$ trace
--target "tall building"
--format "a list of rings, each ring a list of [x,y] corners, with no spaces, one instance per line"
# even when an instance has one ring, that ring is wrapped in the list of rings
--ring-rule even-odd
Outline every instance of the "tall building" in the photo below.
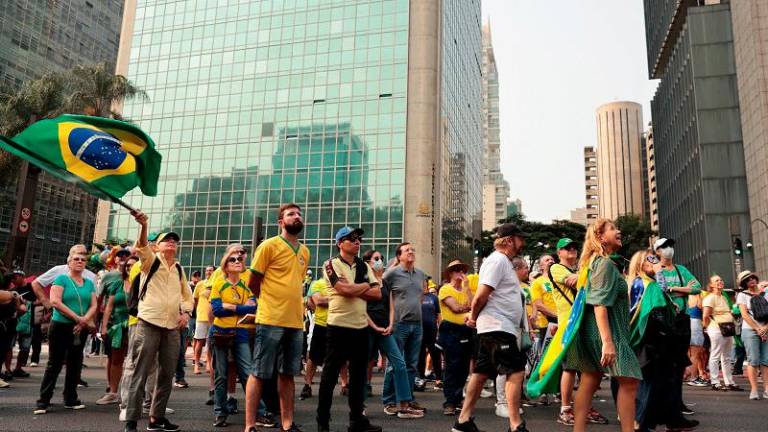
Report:
[[[586,226],[589,226],[587,215],[587,210],[586,206],[581,208],[577,208],[570,211],[570,221]]]
[[[625,214],[646,215],[647,189],[645,172],[642,166],[646,164],[641,136],[643,131],[642,106],[634,102],[620,101],[602,105],[596,109],[596,118],[598,142],[595,152],[597,160],[598,192],[598,212],[600,217],[614,219]]]
[[[500,166],[500,147],[499,86],[498,75],[493,47],[490,23],[486,23],[482,29],[483,57],[483,149],[484,161],[483,184],[483,217],[482,226],[483,230],[491,230],[498,225],[498,221],[507,217],[506,204],[509,197],[510,190],[508,182],[504,179]]]
[[[599,210],[598,208],[599,204],[598,197],[599,193],[597,167],[597,158],[594,147],[584,147],[585,190],[586,226],[594,223],[598,216]]]
[[[768,56],[768,22],[765,18],[768,14],[768,0],[757,1],[736,1],[731,3],[733,30],[735,63],[738,76],[738,88],[747,185],[750,208],[753,249],[746,254],[754,254],[755,271],[762,275],[768,274],[768,205],[768,172],[766,172],[766,160],[768,160]]]
[[[651,104],[653,119],[653,138],[659,218],[659,235],[676,239],[676,261],[685,265],[700,279],[704,280],[714,273],[720,274],[728,286],[732,286],[736,271],[740,268],[753,268],[752,256],[736,257],[733,250],[734,240],[750,238],[750,216],[743,146],[738,85],[734,55],[734,36],[731,23],[731,3],[712,1],[700,2],[694,1],[645,0],[645,18],[650,78],[661,79]]]
[[[646,163],[645,170],[647,173],[647,186],[648,192],[647,194],[648,204],[646,208],[648,209],[649,222],[652,230],[658,232],[659,226],[658,203],[658,197],[656,181],[655,154],[653,132],[653,127],[649,124],[648,128],[645,132],[643,136]]]
[[[41,1],[12,0],[3,2],[0,12],[0,83],[16,88],[26,81],[37,78],[48,72],[65,70],[79,65],[105,62],[113,68],[116,60],[122,19],[123,0],[77,0]],[[90,244],[93,238],[97,200],[74,185],[44,173],[40,173],[36,187],[34,208],[25,209],[16,205],[19,201],[16,183],[0,187],[0,250],[5,249],[11,235],[26,235],[27,239],[24,263],[17,263],[29,273],[39,273],[66,261],[69,248],[76,243]],[[25,230],[13,225],[14,218],[17,214],[31,217],[19,219],[21,223],[31,221]]]
[[[150,198],[131,193],[125,200],[149,213],[151,230],[174,229],[181,233],[180,261],[186,266],[197,267],[214,262],[230,242],[243,242],[251,251],[259,239],[278,234],[276,210],[281,203],[294,201],[303,207],[305,222],[303,240],[311,250],[310,267],[316,270],[335,252],[333,233],[346,224],[365,229],[364,249],[377,248],[390,258],[403,238],[412,242],[418,252],[417,265],[433,275],[439,273],[441,258],[472,258],[470,238],[480,229],[482,194],[482,104],[480,0],[381,0],[358,2],[231,1],[213,11],[206,0],[128,2],[117,69],[149,93],[150,102],[125,104],[124,112],[154,138],[164,159],[158,197]],[[135,237],[137,225],[125,211],[114,206],[101,214],[97,236]]]

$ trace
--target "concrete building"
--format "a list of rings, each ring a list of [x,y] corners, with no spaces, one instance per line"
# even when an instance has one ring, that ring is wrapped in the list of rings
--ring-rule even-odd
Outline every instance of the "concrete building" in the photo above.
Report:
[[[480,0],[379,0],[364,2],[231,2],[212,16],[208,1],[196,0],[180,3],[127,1],[118,69],[149,93],[150,102],[125,104],[124,112],[156,140],[164,159],[158,197],[150,198],[131,193],[125,200],[149,213],[151,230],[173,229],[181,233],[180,262],[191,269],[215,262],[229,242],[243,242],[252,251],[259,239],[278,234],[275,212],[280,203],[294,201],[303,207],[305,222],[304,240],[311,252],[310,267],[316,270],[334,251],[333,233],[346,224],[365,229],[364,249],[375,248],[392,258],[398,243],[407,238],[418,251],[418,266],[433,275],[439,274],[442,259],[472,259],[472,236],[479,237],[482,217],[482,56]],[[124,210],[106,205],[101,215],[98,236],[135,237],[137,225]],[[200,178],[214,179],[222,185],[201,184]]]
[[[578,208],[571,210],[570,215],[570,221],[586,226],[589,224],[587,214],[588,216],[588,211],[586,207],[581,207],[583,208]]]
[[[0,83],[14,88],[29,80],[37,78],[48,72],[66,70],[78,65],[86,65],[104,62],[113,68],[117,57],[123,0],[93,0],[89,1],[61,0],[56,2],[12,0],[3,2],[0,11]],[[23,261],[16,264],[29,273],[40,273],[55,265],[64,263],[73,244],[82,243],[89,245],[93,238],[97,200],[74,185],[42,172],[38,177],[33,207],[24,209],[20,204],[18,184],[14,183],[0,187],[0,250],[5,250],[11,236],[25,236],[27,240]],[[28,223],[28,228],[18,229],[22,222]],[[18,215],[20,223],[14,226],[14,220]],[[19,177],[26,177],[26,173],[20,173]]]
[[[498,221],[507,217],[506,205],[510,192],[509,184],[504,178],[500,168],[500,148],[499,87],[498,75],[492,41],[490,22],[482,27],[483,57],[483,137],[484,162],[483,183],[483,217],[482,230],[491,230],[498,225]]]
[[[750,255],[738,260],[731,249],[735,239],[751,239],[750,218],[739,100],[730,4],[715,2],[645,0],[645,18],[650,78],[661,79],[651,105],[653,118],[653,138],[659,217],[659,235],[677,239],[676,260],[690,269],[702,281],[714,273],[721,274],[727,286],[733,286],[734,275],[741,268],[753,268],[753,262]]]
[[[599,205],[598,196],[599,192],[598,185],[597,162],[597,158],[594,147],[584,147],[585,191],[586,225],[592,224],[597,219],[599,211],[598,207]]]
[[[730,3],[733,27],[733,40],[738,89],[747,184],[749,198],[753,249],[746,251],[746,255],[754,254],[755,271],[762,276],[768,274],[768,210],[768,18],[768,0],[756,0],[752,1],[737,1]]]
[[[648,219],[652,230],[658,232],[659,227],[658,204],[658,199],[656,179],[655,156],[653,130],[652,126],[649,124],[648,128],[643,135],[644,148],[646,149],[645,154],[646,162],[645,169],[647,176]]]
[[[646,215],[646,187],[644,165],[644,150],[641,137],[643,131],[642,106],[636,102],[620,101],[602,105],[596,109],[596,119],[598,142],[595,151],[597,160],[598,210],[599,217],[614,219],[624,214]]]

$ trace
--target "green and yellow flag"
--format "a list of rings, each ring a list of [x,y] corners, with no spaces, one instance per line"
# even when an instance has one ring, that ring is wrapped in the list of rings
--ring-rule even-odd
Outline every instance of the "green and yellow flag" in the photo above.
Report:
[[[639,347],[643,339],[649,318],[652,311],[657,308],[664,308],[666,307],[673,308],[672,303],[666,296],[657,282],[649,277],[645,276],[641,278],[644,285],[644,290],[639,305],[631,318],[630,325],[630,345],[634,348]]]
[[[41,120],[33,124],[11,139],[0,136],[0,147],[64,180],[77,183],[88,192],[104,199],[116,200],[138,186],[145,195],[155,196],[162,156],[156,151],[153,140],[139,128],[129,123],[107,118],[79,115],[63,115],[56,118]]]

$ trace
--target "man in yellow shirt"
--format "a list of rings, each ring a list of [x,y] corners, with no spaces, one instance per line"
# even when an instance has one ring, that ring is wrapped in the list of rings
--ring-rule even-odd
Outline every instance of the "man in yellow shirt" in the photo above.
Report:
[[[328,283],[322,278],[313,282],[309,287],[308,295],[315,306],[314,319],[314,323],[312,328],[305,372],[305,384],[300,395],[300,400],[306,399],[312,396],[311,386],[313,382],[314,375],[318,366],[322,366],[325,358],[327,341],[328,293]]]
[[[328,350],[321,379],[317,412],[318,432],[329,432],[330,414],[334,389],[343,365],[349,361],[349,432],[380,432],[382,427],[371,425],[364,413],[365,388],[367,379],[368,349],[369,338],[368,329],[367,301],[381,299],[381,291],[379,282],[370,266],[358,257],[363,231],[345,226],[338,231],[335,236],[336,244],[339,250],[339,255],[326,261],[323,267],[325,280],[328,285],[329,302],[328,306],[327,327]]]
[[[273,378],[276,368],[278,375],[278,386],[281,411],[282,430],[293,431],[297,429],[293,423],[295,386],[294,376],[300,374],[303,343],[303,283],[310,257],[308,248],[299,241],[298,236],[304,228],[301,208],[294,203],[282,204],[278,210],[278,222],[280,234],[261,243],[256,250],[250,270],[252,274],[248,286],[258,299],[258,307],[256,315],[256,332],[253,357],[253,370],[246,387],[246,432],[255,431],[258,407],[264,381]]]
[[[193,297],[195,302],[196,318],[195,332],[193,336],[194,339],[193,344],[194,374],[200,374],[200,362],[202,355],[203,348],[206,346],[210,325],[209,319],[210,301],[209,297],[211,292],[210,279],[215,269],[215,266],[207,266],[205,270],[205,278],[196,285],[193,293]],[[206,357],[206,370],[211,372],[211,360],[210,351],[208,351]]]

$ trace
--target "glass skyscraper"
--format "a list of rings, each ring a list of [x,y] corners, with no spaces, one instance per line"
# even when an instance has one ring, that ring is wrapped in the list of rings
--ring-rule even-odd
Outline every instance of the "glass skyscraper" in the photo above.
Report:
[[[406,231],[406,188],[417,187],[406,168],[407,148],[406,131],[414,108],[409,106],[409,54],[414,47],[409,37],[413,16],[409,0],[341,1],[334,0],[210,1],[202,0],[128,2],[125,16],[132,29],[117,70],[148,92],[151,101],[125,104],[124,113],[154,138],[163,157],[159,194],[154,199],[131,193],[126,200],[149,214],[151,230],[175,229],[182,237],[181,264],[194,267],[215,263],[228,243],[241,242],[252,249],[261,239],[278,234],[276,210],[281,203],[295,202],[303,207],[305,222],[303,240],[311,250],[310,268],[316,269],[335,252],[333,234],[344,225],[360,226],[366,231],[363,249],[374,247],[393,258],[396,245],[409,236]],[[461,70],[444,71],[442,86],[464,100],[462,107],[433,113],[456,123],[451,155],[468,160],[465,204],[460,204],[461,240],[471,235],[472,216],[481,212],[473,200],[480,195],[480,154],[471,144],[476,124],[479,151],[480,85],[463,88]],[[480,52],[479,1],[455,1],[435,12],[465,24],[454,31],[471,32],[476,18],[477,38],[449,55],[466,57],[469,65]],[[108,227],[100,235],[133,239],[138,231],[128,212],[112,205]],[[433,173],[433,183],[440,183],[450,174],[436,157],[436,166],[424,168]],[[419,242],[415,242],[427,271],[438,271]],[[448,216],[449,204],[438,198],[435,213]],[[475,16],[454,16],[467,6],[473,4]],[[412,204],[425,212],[423,202]]]

